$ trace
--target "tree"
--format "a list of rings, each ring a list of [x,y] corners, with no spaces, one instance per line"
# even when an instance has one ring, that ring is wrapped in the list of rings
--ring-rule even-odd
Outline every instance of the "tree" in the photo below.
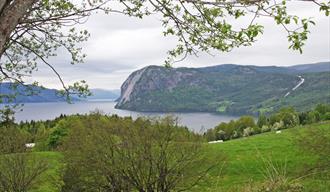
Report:
[[[283,107],[285,108],[281,108],[276,114],[271,115],[269,121],[270,125],[274,125],[273,126],[277,123],[276,128],[282,129],[282,125],[280,126],[278,127],[279,124],[283,124],[284,127],[286,128],[293,127],[299,124],[299,115],[295,110],[293,107]]]
[[[40,175],[47,170],[48,165],[47,165],[46,161],[36,158],[34,154],[26,151],[25,145],[26,141],[26,137],[14,122],[13,113],[10,108],[4,108],[3,113],[1,113],[0,130],[0,191],[9,192],[26,192],[33,187],[37,180]]]
[[[215,136],[215,139],[213,140],[226,140],[230,139],[231,135],[233,130],[229,129],[229,125],[227,123],[223,122],[221,123],[215,127],[213,131]]]
[[[217,140],[216,137],[215,133],[215,129],[208,129],[203,135],[206,139],[208,141],[212,141]]]
[[[308,112],[302,112],[300,113],[299,114],[299,120],[300,124],[304,125],[308,123]]]
[[[60,145],[63,141],[63,139],[68,133],[72,125],[72,121],[76,122],[76,118],[74,117],[72,117],[72,118],[60,120],[53,129],[50,134],[47,141],[47,144],[49,148],[53,149]]]
[[[319,104],[315,107],[315,111],[319,112],[321,115],[326,114],[324,113],[330,112],[330,105],[328,104]]]
[[[151,120],[139,118],[135,121],[128,119],[113,117],[108,118],[98,115],[80,119],[83,126],[73,126],[63,146],[65,157],[67,164],[67,169],[64,179],[65,182],[64,191],[136,191],[147,192],[160,191],[164,192],[169,191],[187,190],[201,180],[208,169],[197,171],[191,168],[204,161],[201,152],[201,146],[199,142],[199,136],[193,134],[186,129],[176,126],[176,121],[171,118],[156,120]]]
[[[51,68],[58,77],[63,87],[63,93],[67,97],[71,94],[77,94],[81,96],[88,95],[88,86],[83,81],[67,86],[54,66],[48,62],[49,58],[56,55],[58,49],[65,48],[71,55],[73,63],[81,63],[85,55],[81,53],[80,43],[87,40],[89,34],[86,30],[78,31],[73,27],[86,20],[90,15],[99,10],[109,13],[118,13],[141,18],[147,15],[156,13],[163,16],[162,23],[164,27],[164,35],[173,35],[178,37],[178,46],[169,52],[169,57],[165,63],[168,65],[181,55],[184,59],[188,54],[196,54],[200,51],[208,51],[212,50],[229,51],[237,47],[251,45],[263,31],[263,26],[257,23],[258,17],[268,17],[273,18],[276,24],[282,26],[288,33],[289,48],[302,52],[302,48],[307,40],[310,26],[316,24],[308,18],[300,18],[287,12],[286,0],[281,1],[237,0],[231,1],[209,0],[128,0],[121,1],[99,0],[83,0],[79,1],[59,0],[0,0],[0,7],[0,81],[12,81],[18,83],[24,83],[24,77],[37,69],[40,62]],[[330,11],[330,1],[326,2],[309,1],[328,16]],[[252,14],[252,20],[244,26],[236,28],[234,20],[238,20]]]
[[[223,122],[219,124],[219,125],[215,127],[213,131],[215,132],[215,140],[227,140],[231,139],[235,130],[235,122],[236,121],[232,120],[228,123]]]
[[[13,125],[14,125],[15,118],[14,115],[15,113],[10,107],[6,106],[2,109],[0,109],[0,127],[9,127]]]
[[[9,108],[6,107],[0,111],[0,155],[14,153],[21,152],[25,150],[24,146],[26,139],[25,137],[19,129],[15,126],[13,114],[15,113]]]
[[[268,121],[266,116],[264,114],[260,114],[257,122],[258,127],[261,128],[265,125],[268,125]]]
[[[319,114],[321,119],[324,120],[329,120],[330,118],[329,119],[330,115],[330,105],[328,104],[318,104],[315,108],[315,112],[316,110]]]
[[[13,153],[22,152],[25,150],[25,146],[24,146],[26,139],[26,137],[22,134],[20,130],[19,130],[15,127],[0,127],[0,155],[4,154],[8,154]]]
[[[317,111],[310,111],[309,113],[308,111],[307,118],[307,123],[310,124],[315,123],[319,121],[320,121],[320,113]]]
[[[323,116],[323,120],[330,120],[330,112],[326,112]]]
[[[293,107],[290,107],[286,108],[282,108],[279,113],[280,116],[283,121],[285,127],[293,127],[297,125],[299,125],[299,118],[298,114]]]
[[[208,169],[204,170],[200,172],[192,169],[195,164],[203,162],[203,158],[201,155],[201,147],[197,136],[195,136],[187,130],[183,130],[176,126],[176,121],[169,117],[152,123],[151,126],[145,126],[145,122],[137,123],[136,128],[128,132],[128,134],[124,134],[122,146],[119,151],[120,162],[124,163],[120,165],[124,167],[122,171],[124,178],[129,178],[128,181],[137,190],[146,192],[159,191],[163,192],[188,190],[195,185],[196,185],[199,180],[203,178],[203,174],[207,173]],[[211,164],[209,168],[213,168]]]
[[[254,128],[256,125],[253,117],[251,116],[242,116],[236,121],[235,126],[236,130],[238,131],[240,136],[243,134],[243,130],[247,128]]]
[[[0,156],[0,190],[6,192],[28,192],[34,186],[37,184],[38,177],[47,170],[48,164],[44,160],[36,158],[34,154],[30,153],[19,153],[15,154],[11,154],[5,155]]]

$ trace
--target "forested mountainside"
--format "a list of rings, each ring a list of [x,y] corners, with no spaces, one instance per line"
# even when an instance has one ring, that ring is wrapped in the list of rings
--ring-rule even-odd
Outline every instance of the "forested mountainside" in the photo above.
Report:
[[[3,82],[5,83],[0,83],[0,97],[1,101],[0,103],[6,103],[10,102],[19,103],[40,102],[54,102],[65,101],[65,98],[59,96],[58,92],[56,89],[52,89],[42,88],[38,86],[32,85],[25,85],[15,84],[8,82]],[[13,97],[11,99],[7,99],[9,98],[7,96]]]
[[[200,68],[167,68],[159,66],[149,66],[132,73],[123,84],[121,88],[121,95],[116,106],[118,108],[138,111],[161,112],[188,111],[196,111],[215,112],[231,114],[256,114],[260,112],[271,112],[281,107],[290,105],[300,110],[308,109],[317,103],[330,103],[330,62],[285,67],[267,66],[268,67],[252,66],[246,66],[229,64]]]
[[[17,85],[9,82],[0,83],[0,99],[2,99],[0,103],[6,103],[10,102],[17,103],[26,103],[49,102],[63,102],[67,99],[57,93],[60,91],[53,89],[43,88],[38,86],[32,85]],[[101,100],[105,99],[114,100],[118,98],[120,94],[118,90],[93,89],[90,89],[92,95],[85,98],[79,98],[72,94],[71,100],[74,101],[97,100]],[[10,99],[6,96],[11,96],[12,98]]]

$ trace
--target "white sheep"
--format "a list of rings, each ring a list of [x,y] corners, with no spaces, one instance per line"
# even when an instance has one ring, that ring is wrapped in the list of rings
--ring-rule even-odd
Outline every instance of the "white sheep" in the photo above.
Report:
[[[281,130],[278,130],[277,132],[276,130],[276,134],[280,134],[281,132]]]
[[[35,147],[35,143],[26,143],[25,146],[27,148],[31,148]]]
[[[217,141],[213,141],[207,142],[210,144],[217,143],[221,143],[225,141],[222,140],[215,140]]]

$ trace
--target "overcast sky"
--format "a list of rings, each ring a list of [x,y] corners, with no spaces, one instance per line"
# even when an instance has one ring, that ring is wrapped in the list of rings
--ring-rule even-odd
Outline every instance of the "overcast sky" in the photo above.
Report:
[[[72,66],[66,54],[61,54],[51,61],[62,76],[66,83],[71,83],[75,81],[85,79],[91,88],[118,89],[129,74],[136,70],[149,65],[162,65],[166,57],[166,52],[176,46],[176,39],[162,36],[162,29],[160,19],[155,16],[142,19],[131,18],[123,15],[116,14],[108,15],[98,14],[93,16],[81,27],[88,29],[91,34],[89,41],[83,45],[83,51],[88,55],[85,63]],[[286,38],[286,33],[280,26],[276,26],[273,20],[264,18],[258,20],[258,23],[265,25],[265,32],[253,46],[236,49],[229,53],[214,52],[214,56],[202,54],[197,58],[192,56],[179,63],[175,63],[173,67],[198,67],[232,63],[233,64],[268,66],[272,65],[285,66],[299,64],[321,62],[330,60],[330,22],[329,18],[318,12],[318,8],[309,3],[304,2],[300,3],[295,2],[291,13],[306,17],[313,17],[317,24],[316,26],[311,28],[311,33],[303,54],[288,49],[289,45]],[[52,88],[60,88],[59,82],[51,71],[45,67],[40,67],[34,78],[47,87]]]

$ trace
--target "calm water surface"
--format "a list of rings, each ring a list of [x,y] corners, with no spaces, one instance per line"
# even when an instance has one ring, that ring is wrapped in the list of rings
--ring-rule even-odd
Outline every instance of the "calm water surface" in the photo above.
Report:
[[[88,113],[92,111],[99,110],[109,115],[116,114],[120,116],[130,116],[134,119],[138,117],[145,116],[151,117],[164,116],[169,114],[177,116],[180,124],[186,126],[192,130],[199,132],[204,131],[207,129],[212,128],[221,122],[227,122],[233,119],[235,119],[238,117],[220,115],[209,113],[149,113],[129,111],[127,110],[115,109],[114,107],[116,103],[112,101],[104,101],[99,101],[77,102],[73,104],[69,104],[64,102],[44,103],[28,103],[24,104],[23,110],[16,113],[15,117],[16,121],[35,120],[44,120],[53,119],[61,114],[84,114]]]

